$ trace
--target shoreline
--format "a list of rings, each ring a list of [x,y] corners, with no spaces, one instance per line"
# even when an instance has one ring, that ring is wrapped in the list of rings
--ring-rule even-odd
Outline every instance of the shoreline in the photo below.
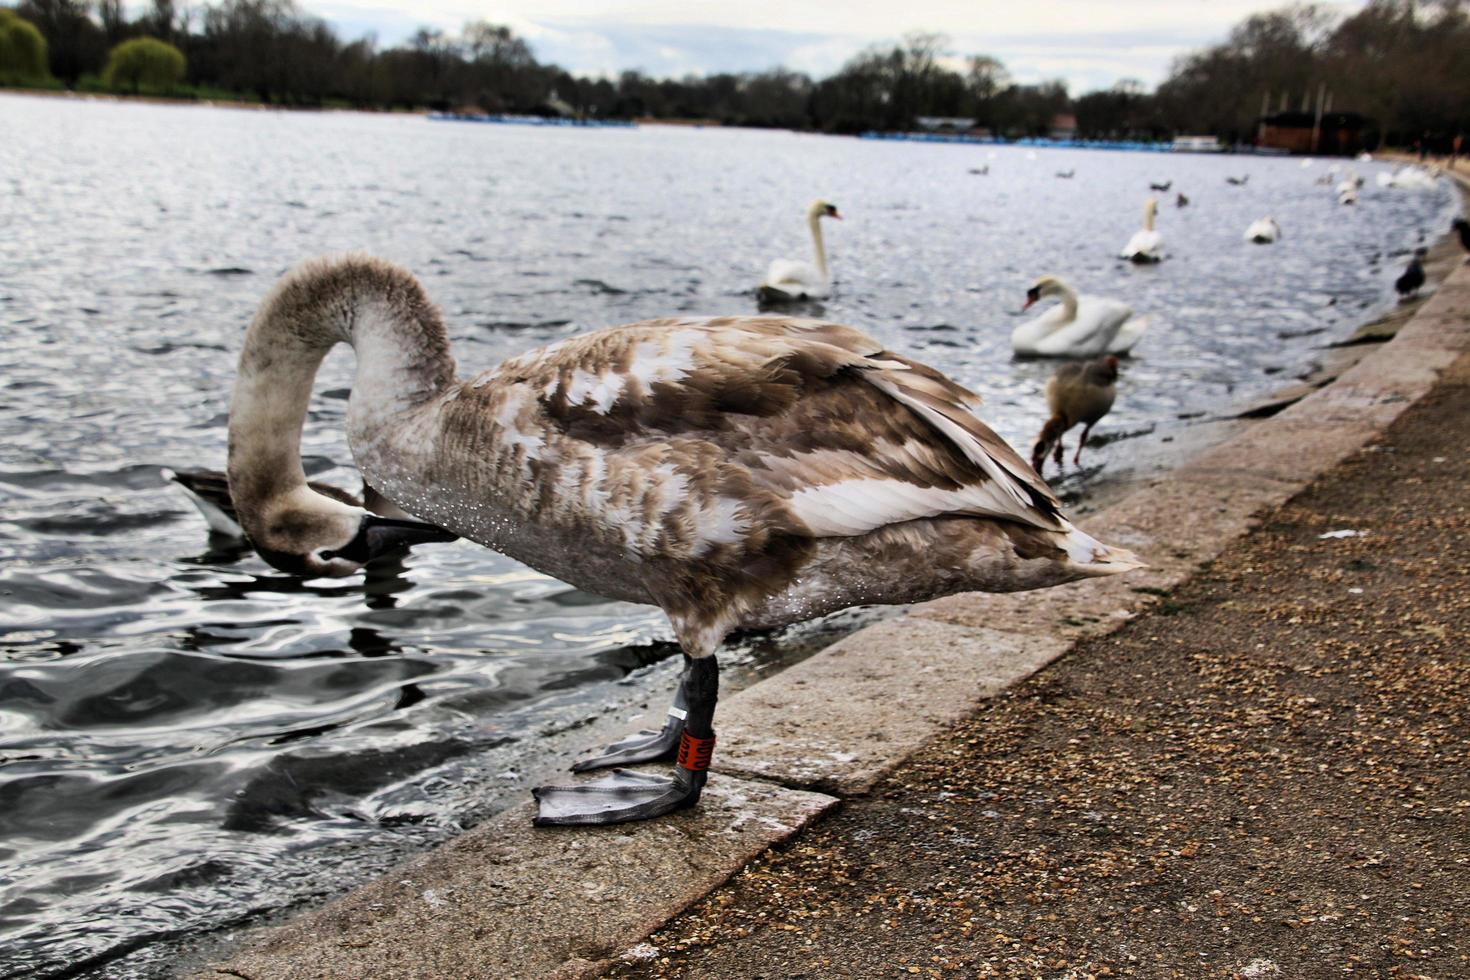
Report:
[[[68,89],[39,89],[0,87],[0,96],[7,95],[85,102],[106,102],[169,106],[311,113],[358,113],[375,116],[390,115],[425,115],[428,109],[374,108],[361,108],[350,106],[301,106],[232,99],[216,99],[192,96],[167,96],[104,92],[85,92]]]
[[[1164,452],[1178,467],[1153,475],[1138,470],[1109,490],[1117,498],[1087,518],[1088,530],[1151,556],[1156,566],[1123,582],[1090,582],[1031,597],[960,595],[893,612],[800,663],[731,697],[721,720],[725,750],[705,801],[695,811],[662,821],[579,835],[529,828],[530,804],[523,803],[317,910],[290,914],[284,926],[249,932],[228,962],[190,975],[350,976],[372,963],[379,976],[478,975],[469,964],[497,963],[517,976],[595,977],[618,955],[749,863],[752,825],[764,827],[762,850],[780,845],[846,798],[858,797],[952,723],[1086,641],[1108,635],[1189,578],[1287,498],[1377,434],[1432,387],[1440,369],[1470,342],[1463,322],[1470,284],[1449,237],[1436,242],[1432,268],[1448,276],[1421,300],[1386,312],[1357,328],[1331,366],[1276,394],[1274,402],[1213,420],[1208,444],[1172,444]],[[732,840],[734,849],[716,848],[703,860],[678,842]],[[919,714],[892,703],[893,690],[904,690]],[[547,863],[568,849],[578,854],[572,868]],[[571,917],[543,909],[549,897]],[[631,879],[630,859],[642,870]]]

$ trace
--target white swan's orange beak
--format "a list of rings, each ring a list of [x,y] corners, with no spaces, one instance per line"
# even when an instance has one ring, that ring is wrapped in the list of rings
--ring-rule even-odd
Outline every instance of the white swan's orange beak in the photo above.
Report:
[[[1037,300],[1033,297],[1028,295],[1020,312],[1024,312],[1030,308]]]
[[[839,220],[843,220],[841,215],[835,208],[829,212],[829,216],[834,219]]]

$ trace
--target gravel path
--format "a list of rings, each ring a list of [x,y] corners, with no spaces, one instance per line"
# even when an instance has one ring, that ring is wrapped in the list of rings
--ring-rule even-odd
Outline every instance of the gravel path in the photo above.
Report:
[[[1040,977],[1056,980],[1111,976],[1203,978],[1470,977],[1470,448],[1470,357],[1464,358],[1376,444],[1327,474],[1204,572],[1111,637],[1095,640],[993,702],[842,811],[751,866],[651,938],[611,976],[718,978]],[[1322,537],[1343,529],[1362,536]]]

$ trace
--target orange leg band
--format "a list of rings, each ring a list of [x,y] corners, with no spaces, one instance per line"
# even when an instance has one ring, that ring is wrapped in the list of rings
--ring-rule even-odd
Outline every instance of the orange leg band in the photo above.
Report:
[[[716,740],[713,734],[708,738],[696,738],[686,731],[682,733],[677,758],[677,764],[687,770],[697,772],[705,771],[709,769]]]

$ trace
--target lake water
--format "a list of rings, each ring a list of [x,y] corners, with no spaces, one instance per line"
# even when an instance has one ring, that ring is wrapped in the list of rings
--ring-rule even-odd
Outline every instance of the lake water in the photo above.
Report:
[[[325,251],[365,248],[415,269],[446,312],[464,374],[578,331],[655,316],[754,311],[753,289],[772,257],[808,257],[804,207],[818,195],[838,204],[846,220],[825,225],[837,291],[822,315],[868,329],[893,348],[932,362],[987,397],[987,419],[1016,444],[1028,445],[1044,416],[1040,392],[1051,365],[1013,362],[1007,342],[1029,281],[1047,271],[1153,314],[1155,323],[1125,368],[1109,432],[1157,431],[1265,389],[1308,365],[1313,350],[1389,306],[1404,252],[1446,228],[1455,203],[1448,187],[1419,193],[1378,190],[1371,164],[1360,205],[1345,209],[1294,160],[927,145],[714,129],[565,130],[436,122],[409,116],[289,114],[0,96],[0,784],[0,975],[150,976],[164,972],[170,943],[333,891],[507,804],[605,728],[664,706],[678,661],[658,612],[590,597],[468,543],[428,547],[364,580],[292,582],[241,549],[210,544],[198,514],[160,475],[160,467],[222,466],[233,358],[256,302],[290,264]],[[310,474],[355,489],[342,431],[351,360],[339,350],[320,376],[304,442]],[[737,685],[817,647],[852,620],[739,642],[730,660]],[[1150,181],[1173,180],[1158,219],[1170,258],[1158,267],[1133,268],[1114,257],[1138,224]],[[1244,227],[1270,212],[1285,232],[1271,248],[1244,243]],[[1093,451],[1088,475],[1127,463],[1129,439]]]

